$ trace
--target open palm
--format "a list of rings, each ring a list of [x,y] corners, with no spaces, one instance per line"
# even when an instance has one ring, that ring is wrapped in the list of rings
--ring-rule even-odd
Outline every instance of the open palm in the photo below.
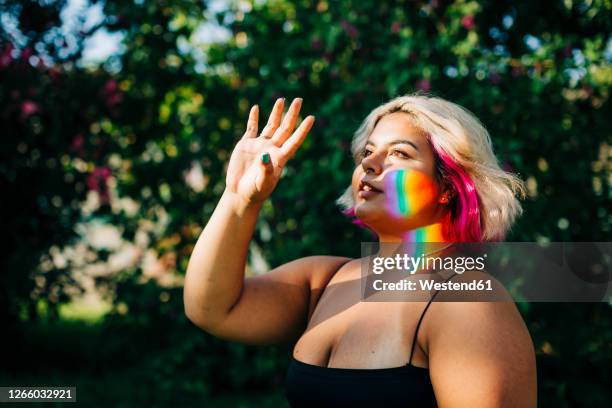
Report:
[[[226,179],[226,189],[239,196],[248,203],[262,202],[271,194],[279,180],[282,170],[287,162],[295,153],[306,137],[314,122],[314,116],[309,116],[303,120],[299,127],[294,131],[302,102],[301,98],[294,99],[283,119],[284,99],[278,99],[275,104],[270,115],[266,126],[258,137],[258,123],[259,109],[257,105],[251,108],[245,134],[236,145],[232,153],[228,167]],[[265,164],[262,158],[265,154],[269,154],[269,163]]]

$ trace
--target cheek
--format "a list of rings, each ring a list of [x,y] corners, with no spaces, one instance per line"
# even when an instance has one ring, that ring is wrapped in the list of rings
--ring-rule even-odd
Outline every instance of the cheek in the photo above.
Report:
[[[437,204],[438,190],[436,183],[431,177],[417,170],[406,170],[402,169],[390,173],[385,178],[385,186],[386,204],[391,213],[398,218],[404,218],[416,215],[431,208]]]

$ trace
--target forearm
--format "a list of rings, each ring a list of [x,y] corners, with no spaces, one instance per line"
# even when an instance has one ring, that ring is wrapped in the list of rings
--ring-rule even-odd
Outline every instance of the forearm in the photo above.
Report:
[[[195,323],[203,325],[210,325],[221,320],[238,300],[243,287],[245,266],[248,252],[249,243],[252,237],[261,204],[247,204],[231,193],[225,190],[209,221],[199,237],[190,258],[185,278],[184,293],[185,313]]]

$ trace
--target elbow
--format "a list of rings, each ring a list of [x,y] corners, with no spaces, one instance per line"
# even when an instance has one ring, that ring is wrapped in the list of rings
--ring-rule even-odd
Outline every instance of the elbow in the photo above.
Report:
[[[189,279],[189,267],[188,269],[184,283],[183,292],[183,299],[184,313],[186,318],[191,322],[197,326],[201,328],[204,322],[205,313],[203,313],[202,303],[195,294]]]
[[[205,330],[206,325],[206,315],[205,310],[189,293],[188,289],[184,288],[183,294],[184,312],[186,318],[191,322],[197,326]]]
[[[195,308],[185,303],[184,312],[187,319],[196,326],[201,329],[207,332],[212,333],[214,327],[211,320],[204,311]]]
[[[184,305],[184,311],[185,317],[197,327],[211,334],[213,334],[219,320],[212,311],[211,309],[201,302],[199,302],[189,296],[188,292],[184,291],[183,299]]]
[[[193,323],[197,323],[198,318],[196,315],[194,308],[184,297],[184,313],[186,318]]]

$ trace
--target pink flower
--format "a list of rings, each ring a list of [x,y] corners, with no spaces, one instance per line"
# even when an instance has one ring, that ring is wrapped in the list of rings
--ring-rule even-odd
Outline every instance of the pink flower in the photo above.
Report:
[[[98,179],[95,174],[96,173],[92,172],[88,176],[86,180],[87,188],[88,186],[89,190],[93,190],[98,191],[99,189]]]
[[[36,113],[40,111],[40,108],[38,104],[32,101],[28,100],[22,102],[21,107],[21,116],[25,119]]]
[[[2,53],[0,56],[0,68],[4,68],[10,65],[12,61],[12,55],[11,55],[14,48],[12,43],[7,43],[9,44],[6,44]]]
[[[108,203],[110,198],[107,185],[107,180],[110,176],[111,172],[110,168],[106,166],[102,166],[94,169],[88,176],[86,180],[87,187],[91,190],[98,192],[100,199],[101,203]]]
[[[123,101],[123,95],[120,90],[118,86],[116,81],[110,78],[105,84],[101,92],[102,96],[107,107],[111,109]]]
[[[118,87],[116,81],[112,79],[111,79],[107,81],[104,86],[104,92],[107,93],[113,93],[117,91],[118,89]]]
[[[393,22],[391,26],[391,32],[395,34],[396,34],[400,31],[401,27],[401,23],[397,22]]]
[[[82,135],[83,134],[79,134],[74,137],[74,138],[71,145],[72,149],[77,150],[81,149],[84,143],[84,139]]]
[[[21,53],[21,57],[23,61],[28,61],[29,59],[33,54],[33,52],[31,48],[25,48]]]
[[[109,167],[108,166],[104,166],[102,167],[97,169],[99,172],[100,177],[105,181],[110,177],[111,173],[111,171]]]
[[[468,16],[464,16],[461,21],[461,25],[465,28],[469,30],[472,30],[475,26],[475,21],[474,16],[470,15],[466,15]]]
[[[116,94],[109,95],[106,100],[106,104],[110,107],[112,107],[122,102],[123,98],[122,94],[118,93],[114,93]]]
[[[417,82],[415,85],[417,89],[427,92],[431,90],[431,86],[430,82],[426,79],[422,79],[418,81]]]

